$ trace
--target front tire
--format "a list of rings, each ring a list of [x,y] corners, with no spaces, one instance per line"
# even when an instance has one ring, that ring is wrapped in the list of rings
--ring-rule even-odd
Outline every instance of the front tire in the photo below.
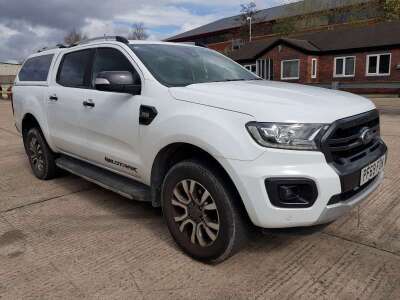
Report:
[[[245,221],[237,205],[235,194],[230,190],[223,177],[217,170],[196,161],[184,161],[173,166],[166,176],[162,188],[162,206],[164,217],[170,232],[176,242],[183,251],[195,259],[211,263],[218,263],[228,258],[240,249],[247,237]]]
[[[27,155],[33,172],[36,177],[42,180],[47,180],[52,179],[56,177],[57,169],[55,162],[55,157],[51,150],[47,144],[41,132],[38,128],[31,128],[24,136],[24,142],[25,150]]]

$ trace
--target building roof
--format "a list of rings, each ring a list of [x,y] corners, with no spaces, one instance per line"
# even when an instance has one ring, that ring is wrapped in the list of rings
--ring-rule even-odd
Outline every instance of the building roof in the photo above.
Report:
[[[237,61],[255,60],[264,53],[279,44],[285,44],[291,47],[306,53],[310,53],[321,54],[337,52],[348,52],[363,49],[379,48],[393,46],[400,46],[400,22],[387,22],[368,25],[329,30],[291,35],[288,37],[275,37],[246,44],[239,49],[231,53],[230,57]]]
[[[256,13],[254,17],[257,23],[266,22],[279,19],[293,17],[306,14],[315,13],[322,11],[353,5],[359,4],[371,1],[372,0],[308,0],[306,5],[301,1],[284,5],[261,10]],[[205,34],[222,31],[242,26],[240,15],[236,15],[236,16],[224,18],[186,32],[174,36],[167,39],[167,41],[175,41]]]

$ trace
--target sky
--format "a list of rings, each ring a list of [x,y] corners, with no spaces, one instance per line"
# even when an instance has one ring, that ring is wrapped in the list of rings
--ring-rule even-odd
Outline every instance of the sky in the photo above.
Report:
[[[127,35],[133,23],[143,23],[149,35],[149,40],[160,40],[200,26],[224,17],[240,14],[240,4],[250,2],[245,0],[110,0],[106,1],[98,0],[0,0],[0,62],[20,62],[33,52],[44,47],[50,47],[63,42],[64,36],[69,32],[74,29],[89,37],[108,35]],[[258,9],[266,8],[296,1],[297,0],[255,0]]]

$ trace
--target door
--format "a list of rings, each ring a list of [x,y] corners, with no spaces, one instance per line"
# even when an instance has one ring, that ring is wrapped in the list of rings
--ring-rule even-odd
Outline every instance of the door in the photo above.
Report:
[[[93,105],[92,107],[86,107],[82,116],[81,124],[82,128],[86,135],[90,160],[98,165],[102,165],[119,173],[139,179],[140,175],[139,136],[139,109],[141,104],[142,96],[106,91],[100,91],[95,89],[94,84],[95,79],[98,73],[104,71],[130,71],[135,79],[135,84],[141,84],[141,80],[139,75],[129,58],[125,54],[123,49],[112,47],[105,48],[97,48],[94,59],[92,74],[92,89],[87,91],[87,101]]]
[[[56,78],[53,78],[52,83],[49,88],[47,98],[48,108],[47,110],[50,134],[55,146],[62,152],[72,155],[81,157],[85,157],[86,143],[86,137],[81,129],[81,118],[86,108],[82,104],[86,97],[87,90],[90,86],[90,70],[94,51],[91,49],[69,52],[63,55],[60,60]]]
[[[269,80],[273,80],[273,60],[271,59],[260,59],[256,61],[256,71],[257,75],[264,79]]]

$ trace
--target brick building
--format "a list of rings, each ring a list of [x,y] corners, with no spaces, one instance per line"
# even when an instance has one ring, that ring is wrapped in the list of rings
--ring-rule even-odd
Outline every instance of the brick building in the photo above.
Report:
[[[246,44],[238,50],[231,53],[230,57],[265,79],[286,81],[332,88],[337,88],[358,93],[375,93],[400,94],[400,22],[383,22],[383,23],[300,34],[282,38],[275,37]]]
[[[316,28],[330,28],[351,23],[358,23],[373,22],[382,18],[383,16],[382,0],[306,0],[261,10],[257,11],[252,18],[252,40],[263,39],[272,35],[281,35],[295,30],[300,31],[314,30]],[[249,41],[249,23],[243,20],[242,16],[238,15],[219,20],[169,38],[168,41],[179,42],[192,42],[204,45],[221,52],[228,53],[237,49]]]
[[[384,22],[384,12],[381,0],[307,0],[258,11],[254,17],[251,43],[249,39],[249,28],[244,27],[242,18],[235,16],[222,19],[169,38],[168,41],[181,42],[192,42],[205,45],[210,48],[224,53],[265,79],[288,81],[346,90],[358,93],[400,94],[400,22]]]

